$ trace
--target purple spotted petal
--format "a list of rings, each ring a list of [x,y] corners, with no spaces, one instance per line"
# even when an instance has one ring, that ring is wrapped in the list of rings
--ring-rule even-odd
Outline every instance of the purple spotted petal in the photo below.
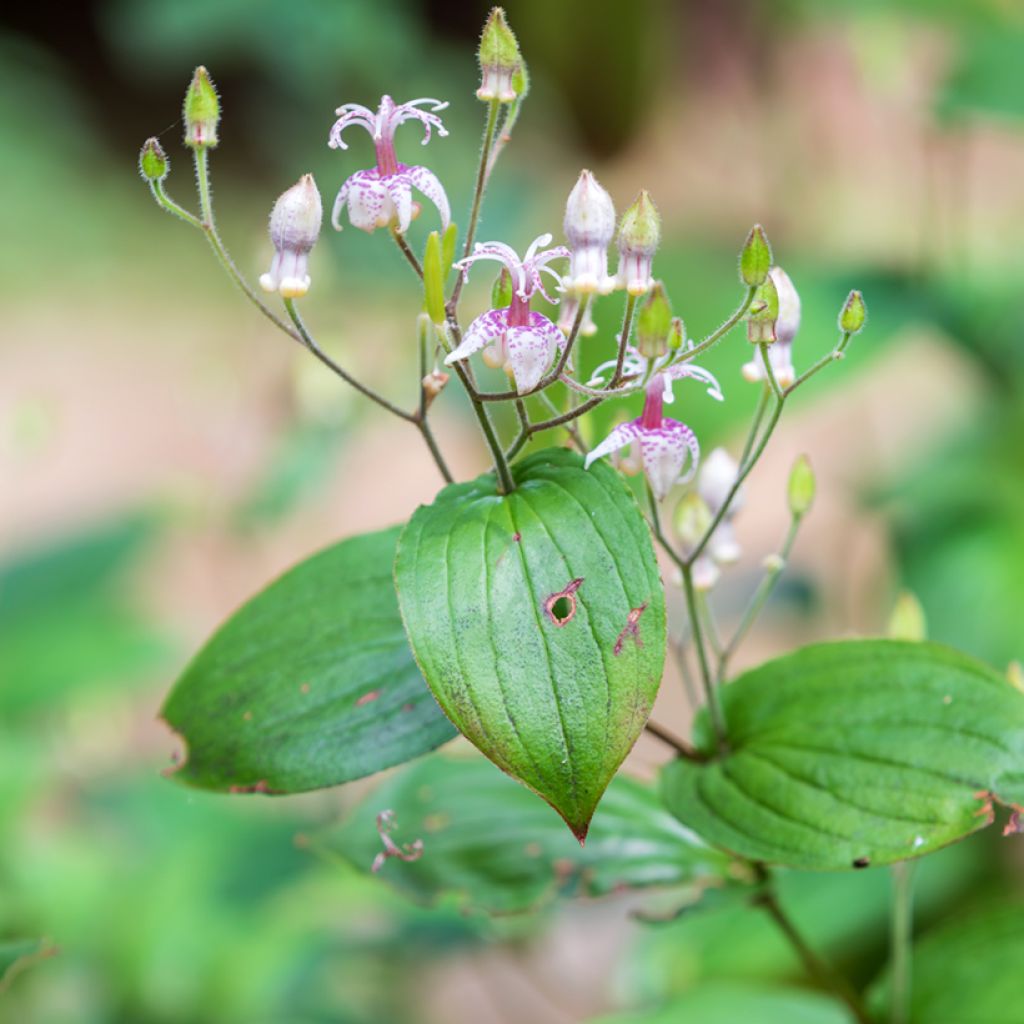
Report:
[[[713,374],[699,366],[687,362],[672,366],[662,371],[667,380],[665,397],[667,401],[673,401],[671,390],[671,381],[689,377],[698,380],[707,385],[707,393],[712,397],[720,401],[724,399],[717,380]]]
[[[401,172],[381,179],[394,208],[397,221],[397,230],[403,234],[407,231],[412,219],[412,200],[411,181],[409,175]]]
[[[375,169],[356,172],[345,182],[336,200],[331,223],[340,230],[339,218],[344,201],[343,197],[347,195],[350,222],[354,227],[372,233],[379,224],[380,220],[393,212],[393,205],[386,189]]]
[[[444,189],[439,179],[427,167],[417,166],[407,168],[406,174],[412,185],[434,204],[440,216],[442,230],[447,230],[450,222],[450,209],[449,202]]]
[[[470,325],[460,344],[445,359],[445,364],[450,366],[453,362],[467,358],[504,334],[507,328],[507,309],[489,310],[476,318]]]
[[[531,390],[540,382],[549,366],[556,351],[565,344],[565,338],[555,324],[538,313],[530,313],[530,326],[508,328],[506,336],[507,356],[518,392],[522,394]]]
[[[660,428],[641,431],[639,439],[644,470],[656,498],[661,502],[679,480],[689,455],[691,465],[684,479],[691,479],[699,461],[699,445],[693,432],[686,425],[671,419],[665,419]]]
[[[598,459],[611,454],[639,439],[642,433],[639,419],[616,426],[610,434],[587,455],[585,462],[585,468],[589,468],[592,463]]]

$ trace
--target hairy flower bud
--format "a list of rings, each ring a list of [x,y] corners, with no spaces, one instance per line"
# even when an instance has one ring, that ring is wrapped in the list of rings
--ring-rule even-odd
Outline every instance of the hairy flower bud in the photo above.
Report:
[[[195,148],[212,148],[218,144],[217,128],[220,118],[220,105],[215,87],[205,67],[200,65],[195,71],[187,91],[184,103],[185,145]]]
[[[754,287],[761,285],[767,276],[772,264],[772,255],[770,245],[761,224],[756,224],[749,233],[740,257],[740,276],[743,283],[749,286]]]
[[[757,291],[747,322],[748,338],[753,344],[774,342],[768,350],[770,367],[779,386],[785,388],[793,384],[796,378],[792,360],[792,343],[801,322],[801,304],[799,296],[790,278],[781,267],[775,266]],[[742,372],[746,380],[763,381],[768,378],[761,351],[756,350],[752,361],[744,365]]]
[[[671,321],[668,342],[668,349],[674,351],[682,348],[687,344],[687,339],[685,325],[682,319],[678,317],[673,317]]]
[[[799,518],[806,514],[812,506],[816,490],[816,482],[814,473],[809,460],[806,455],[799,455],[794,464],[789,475],[787,494],[790,513],[795,518]]]
[[[662,283],[656,280],[641,306],[637,318],[636,334],[638,351],[647,359],[652,360],[664,355],[668,349],[668,340],[672,325],[672,314],[671,305]]]
[[[839,329],[846,334],[855,334],[861,331],[866,319],[866,307],[861,292],[854,290],[849,295],[840,313],[839,320]]]
[[[483,30],[478,51],[478,57],[482,76],[481,85],[477,92],[478,99],[488,101],[496,100],[503,103],[513,102],[520,95],[525,93],[527,82],[524,72],[524,63],[514,34],[508,24],[502,7],[495,7],[491,11]]]
[[[607,250],[615,232],[615,210],[611,197],[588,170],[584,169],[568,197],[563,225],[570,252],[570,271],[563,280],[566,288],[578,294],[607,293],[614,287],[614,280],[609,277],[607,265]]]
[[[270,271],[260,277],[260,285],[267,292],[279,292],[285,299],[304,296],[310,287],[310,278],[307,271],[308,254],[316,243],[322,222],[322,206],[319,192],[311,174],[305,174],[298,182],[279,197],[271,213],[269,232],[275,250]]]
[[[617,279],[618,286],[626,288],[629,294],[638,296],[646,293],[652,285],[651,272],[653,257],[660,243],[661,223],[657,209],[646,190],[641,190],[637,198],[624,214],[620,223],[617,242],[620,255]]]
[[[142,176],[147,182],[159,182],[165,179],[169,171],[169,160],[165,152],[156,138],[152,137],[145,141],[140,152],[139,161],[139,169]]]
[[[758,287],[747,315],[747,338],[752,344],[773,343],[776,339],[776,324],[779,314],[779,295],[774,281],[769,275]]]

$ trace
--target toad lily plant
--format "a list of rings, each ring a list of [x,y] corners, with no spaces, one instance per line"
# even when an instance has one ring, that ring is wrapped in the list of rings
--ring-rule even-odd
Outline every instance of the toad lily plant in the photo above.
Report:
[[[894,930],[895,976],[863,994],[823,965],[786,915],[774,887],[777,868],[828,871],[905,863],[967,836],[1007,810],[1012,834],[1024,805],[1024,693],[984,664],[922,639],[849,639],[805,647],[734,676],[731,663],[772,594],[815,495],[809,460],[799,458],[788,485],[789,528],[780,550],[740,571],[745,482],[759,464],[791,397],[842,358],[866,320],[863,298],[852,291],[840,309],[836,342],[800,372],[792,361],[801,300],[758,225],[740,251],[737,306],[718,326],[690,341],[655,270],[663,233],[677,219],[641,186],[617,224],[613,199],[588,169],[566,193],[563,246],[542,233],[519,255],[522,238],[475,242],[481,209],[527,98],[527,66],[502,11],[489,17],[479,51],[483,141],[461,236],[436,172],[398,161],[394,136],[406,121],[445,136],[439,99],[338,106],[328,145],[345,150],[348,128],[364,128],[373,138],[377,166],[349,175],[333,203],[332,224],[389,230],[409,289],[408,383],[419,391],[411,407],[363,382],[345,366],[345,345],[328,355],[306,318],[327,295],[312,289],[321,216],[321,196],[309,174],[277,200],[270,221],[271,264],[259,282],[276,304],[268,306],[230,255],[213,216],[209,163],[218,138],[220,99],[206,70],[198,68],[185,99],[185,139],[197,177],[198,213],[168,195],[169,158],[155,138],[142,147],[139,170],[160,207],[197,231],[255,308],[339,380],[416,432],[445,486],[401,525],[346,539],[306,559],[238,610],[194,659],[168,696],[162,715],[186,749],[172,776],[182,783],[228,793],[290,794],[349,782],[410,761],[370,793],[345,826],[327,829],[315,843],[430,900],[451,887],[485,909],[522,909],[559,890],[600,892],[662,883],[691,902],[724,887],[779,923],[826,996],[796,990],[794,1019],[870,1021],[869,1005],[888,998],[906,1021],[906,928]],[[448,434],[476,429],[489,463],[475,479],[456,482],[434,428],[434,415],[448,415]],[[717,430],[718,450],[700,467],[707,401],[687,380],[701,384],[713,400],[755,405],[746,438]],[[663,755],[657,786],[615,776],[645,731]],[[652,720],[671,638],[688,691]],[[722,348],[761,394],[725,387],[702,365]],[[487,260],[499,265],[490,303],[474,296],[466,277]],[[414,188],[437,208],[439,229],[415,226]],[[480,753],[456,758],[429,753],[460,734]],[[664,414],[677,386],[691,426]],[[773,508],[747,500],[744,515],[769,518]],[[335,290],[347,304],[361,297],[342,277]],[[716,1019],[761,1019],[757,1012],[722,1010]],[[904,885],[896,910],[905,922],[910,891]],[[683,705],[686,717],[667,727],[664,717]],[[607,270],[613,241],[620,257],[616,275]],[[531,302],[557,307],[555,324]],[[706,316],[691,294],[690,322]],[[523,869],[489,871],[512,858]]]

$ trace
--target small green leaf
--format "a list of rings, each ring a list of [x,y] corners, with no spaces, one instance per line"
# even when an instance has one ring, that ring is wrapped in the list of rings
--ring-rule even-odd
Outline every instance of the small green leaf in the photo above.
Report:
[[[163,717],[187,744],[187,758],[173,778],[198,787],[217,790],[293,793],[354,780],[428,752],[455,735],[425,686],[405,641],[390,571],[399,527],[348,539],[300,563],[243,606],[216,633],[188,667],[164,704]]]
[[[657,693],[665,655],[665,603],[649,531],[633,497],[615,471],[602,463],[585,472],[580,457],[563,449],[548,449],[519,462],[513,469],[518,488],[508,496],[498,495],[493,474],[444,489],[433,505],[417,510],[399,541],[395,572],[402,614],[418,663],[443,709],[460,730],[497,765],[550,802],[581,841],[602,793],[642,730]]]
[[[723,878],[730,863],[726,855],[716,852],[672,817],[649,786],[621,776],[612,782],[594,819],[586,846],[582,849],[539,801],[482,758],[434,756],[410,765],[373,790],[344,825],[323,837],[324,844],[367,872],[382,847],[374,819],[382,810],[394,811],[396,826],[391,836],[398,845],[423,840],[423,855],[414,861],[389,860],[380,869],[380,876],[417,901],[430,903],[447,894],[455,896],[462,905],[496,914],[531,910],[558,894],[597,896],[628,887],[683,885],[702,878]]]
[[[750,859],[808,869],[828,870],[889,863],[928,853],[992,823],[992,800],[1011,805],[1024,804],[1024,696],[1003,677],[961,653],[932,644],[867,639],[812,646],[749,671],[721,691],[731,748],[727,756],[701,764],[679,761],[667,766],[663,778],[665,799],[673,813],[709,841]],[[698,746],[711,755],[713,744],[705,716],[697,725]]]
[[[831,1024],[853,1024],[853,1018],[841,1004],[821,994],[793,989],[740,982],[712,981],[699,986],[656,1009],[602,1017],[591,1024],[710,1024]]]
[[[967,916],[958,915],[952,922],[916,941],[912,956],[912,979],[908,1024],[1019,1024],[1024,1003],[1024,906],[1019,902]],[[890,1003],[889,978],[886,974],[869,991],[869,1006],[876,1008],[880,1020]]]

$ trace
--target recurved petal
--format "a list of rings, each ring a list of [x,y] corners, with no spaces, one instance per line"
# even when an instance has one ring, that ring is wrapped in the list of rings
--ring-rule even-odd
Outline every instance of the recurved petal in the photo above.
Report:
[[[412,187],[408,176],[404,174],[396,174],[384,177],[383,182],[394,208],[397,221],[397,230],[403,234],[407,231],[412,219]]]
[[[610,434],[587,455],[585,462],[585,468],[589,468],[592,463],[600,458],[611,454],[641,438],[643,433],[639,419],[616,426]]]
[[[660,428],[643,430],[639,438],[642,458],[646,475],[656,498],[661,501],[680,480],[683,469],[689,456],[690,466],[684,480],[690,479],[695,471],[699,460],[699,445],[694,434],[686,425],[671,419],[665,419]]]
[[[553,323],[537,313],[532,313],[530,326],[509,328],[506,337],[507,354],[517,391],[521,394],[529,391],[539,383],[548,368],[559,345],[564,345],[565,339],[560,330]]]
[[[406,173],[413,186],[434,204],[440,216],[442,230],[446,230],[450,222],[450,208],[448,199],[440,180],[428,168],[421,166],[409,167]]]
[[[348,189],[348,198],[349,218],[352,225],[371,234],[392,211],[393,206],[387,190],[375,171],[361,171],[351,176],[343,187]]]
[[[445,359],[445,364],[450,366],[453,362],[467,358],[504,334],[507,328],[507,311],[502,309],[488,311],[477,317],[470,325],[460,344]]]

